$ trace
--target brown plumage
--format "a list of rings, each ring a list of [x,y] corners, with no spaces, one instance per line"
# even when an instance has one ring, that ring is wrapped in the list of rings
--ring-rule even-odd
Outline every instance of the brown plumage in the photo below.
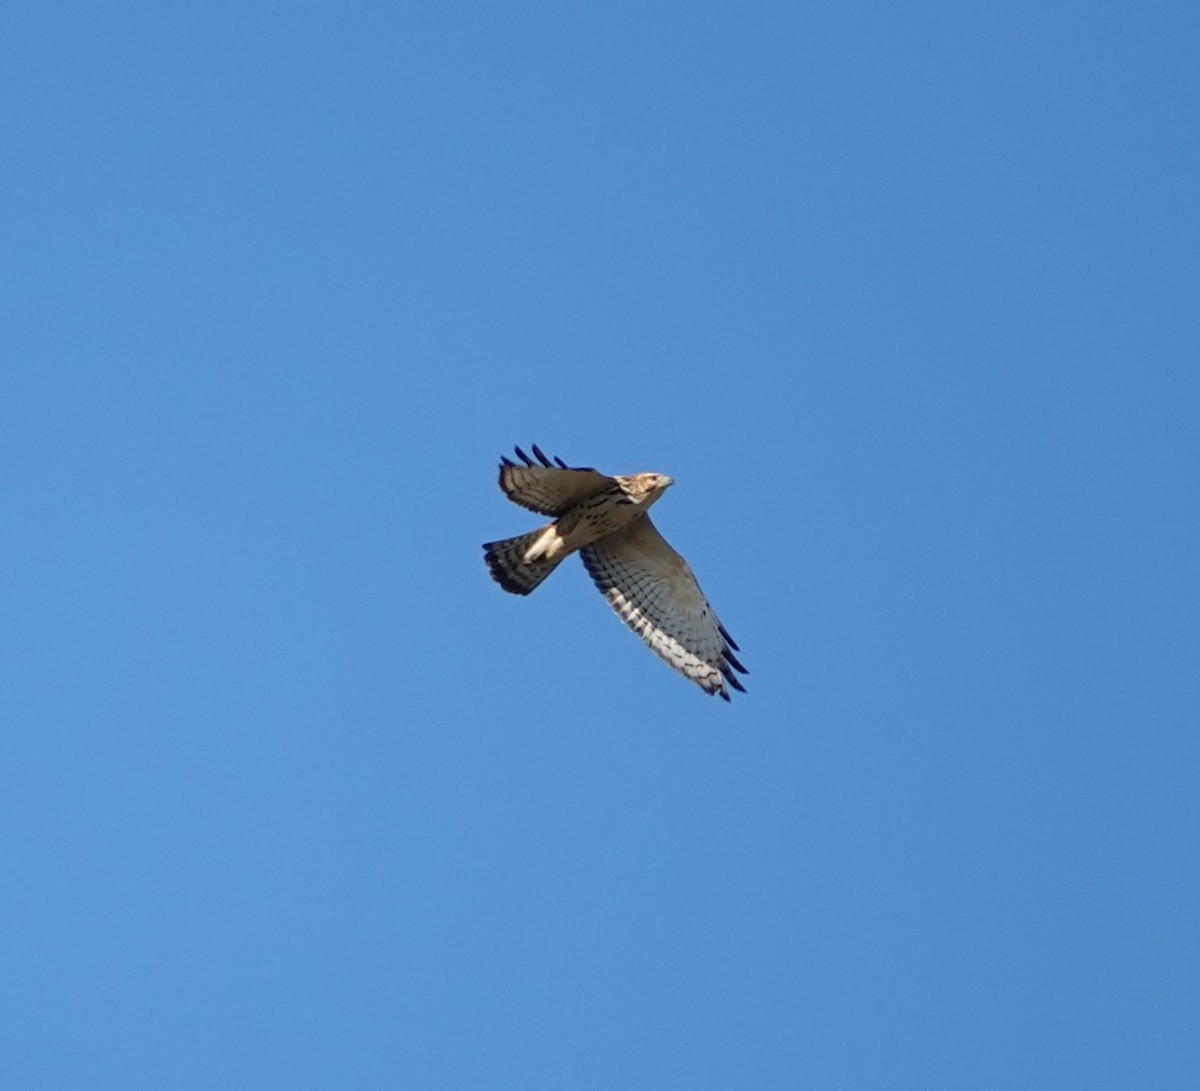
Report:
[[[555,520],[529,533],[484,545],[485,561],[494,579],[510,594],[529,595],[570,553],[578,551],[588,572],[615,611],[659,657],[710,694],[729,700],[728,686],[745,692],[735,672],[748,673],[733,654],[738,648],[716,618],[686,562],[664,541],[647,512],[673,482],[666,474],[646,473],[610,477],[590,468],[571,468],[559,458],[550,461],[535,444],[532,458],[516,447],[519,463],[502,458],[498,484],[511,501]]]

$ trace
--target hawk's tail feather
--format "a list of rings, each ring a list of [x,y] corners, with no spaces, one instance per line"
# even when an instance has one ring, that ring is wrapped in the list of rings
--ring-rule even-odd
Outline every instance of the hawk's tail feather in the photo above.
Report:
[[[485,560],[492,578],[506,591],[513,594],[526,595],[532,592],[554,569],[567,555],[561,554],[553,559],[526,562],[523,558],[530,545],[545,531],[544,527],[532,532],[512,538],[484,544]]]

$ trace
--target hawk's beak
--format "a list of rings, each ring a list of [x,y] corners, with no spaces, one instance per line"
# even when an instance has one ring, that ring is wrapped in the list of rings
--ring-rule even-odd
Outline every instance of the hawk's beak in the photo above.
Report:
[[[660,482],[660,489],[664,490],[674,484],[674,480],[672,478],[664,476]]]

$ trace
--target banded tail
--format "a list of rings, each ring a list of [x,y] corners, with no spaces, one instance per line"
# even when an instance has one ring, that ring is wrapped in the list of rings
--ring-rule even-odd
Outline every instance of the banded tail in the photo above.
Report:
[[[520,595],[528,595],[558,566],[567,554],[561,553],[549,560],[543,558],[531,561],[524,559],[533,545],[546,534],[547,528],[543,527],[529,533],[512,538],[484,544],[485,560],[493,578],[507,592]]]

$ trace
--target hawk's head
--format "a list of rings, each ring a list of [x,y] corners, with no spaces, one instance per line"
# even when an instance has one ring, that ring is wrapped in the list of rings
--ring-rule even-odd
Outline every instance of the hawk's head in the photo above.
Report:
[[[673,480],[665,474],[646,472],[618,478],[624,492],[637,504],[647,507],[661,497],[668,487],[673,484]]]

